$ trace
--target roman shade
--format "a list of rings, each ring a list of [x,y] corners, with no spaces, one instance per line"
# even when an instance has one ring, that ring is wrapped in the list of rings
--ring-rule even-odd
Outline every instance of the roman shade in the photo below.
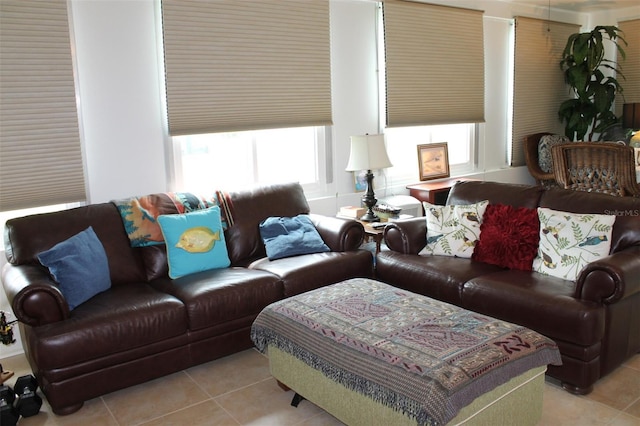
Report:
[[[66,0],[31,1],[27,0],[1,0],[0,6],[0,210],[5,211],[56,204],[84,201],[86,197],[83,163],[79,132],[72,58]]]
[[[565,84],[563,72],[559,65],[566,42],[570,35],[579,31],[578,25],[521,17],[515,17],[514,95],[513,106],[513,126],[511,156],[511,166],[521,166],[525,164],[523,144],[526,135],[542,132],[564,134],[564,126],[558,117],[558,109],[563,101],[573,96],[569,86]]]
[[[484,122],[484,63],[483,40],[483,12],[481,11],[406,1],[388,1],[383,2],[386,72],[386,122],[389,127],[454,123]]]
[[[629,45],[622,44],[627,59],[623,60],[618,54],[618,62],[621,67],[624,78],[616,78],[623,88],[623,96],[617,94],[616,101],[616,108],[617,116],[621,116],[623,103],[640,103],[640,19],[624,21],[619,22],[618,27],[624,32],[623,36]]]
[[[171,136],[257,129],[328,125],[332,123],[331,104],[329,0],[300,1],[296,0],[211,1],[203,0],[162,0],[162,11],[166,78],[166,88],[169,131]]]

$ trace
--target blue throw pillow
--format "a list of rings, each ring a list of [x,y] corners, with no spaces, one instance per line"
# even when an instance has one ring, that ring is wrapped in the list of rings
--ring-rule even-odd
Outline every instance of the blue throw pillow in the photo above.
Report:
[[[69,306],[71,311],[97,294],[109,289],[111,285],[109,267],[106,253],[102,244],[91,226],[85,230],[56,245],[47,251],[41,252],[37,256],[41,264],[49,269],[50,273],[58,285]]]
[[[287,257],[305,254],[317,253],[330,251],[329,247],[325,244],[308,215],[299,215],[294,217],[269,217],[260,224],[260,230],[261,236],[265,245],[267,255],[270,260],[274,260]]]
[[[222,226],[220,209],[217,205],[208,209],[183,214],[161,215],[157,218],[165,240],[169,269],[169,276],[174,279],[197,272],[228,267],[230,264]]]

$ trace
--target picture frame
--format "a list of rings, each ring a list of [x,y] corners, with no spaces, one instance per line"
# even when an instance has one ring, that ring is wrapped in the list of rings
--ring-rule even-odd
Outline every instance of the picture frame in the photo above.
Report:
[[[449,162],[448,157],[448,142],[437,142],[439,143],[423,144],[417,145],[420,181],[430,180],[440,178],[445,178],[450,176]]]
[[[366,175],[367,171],[365,170],[360,170],[362,171],[353,172],[354,178],[354,184],[355,192],[363,192],[366,190],[367,186]]]

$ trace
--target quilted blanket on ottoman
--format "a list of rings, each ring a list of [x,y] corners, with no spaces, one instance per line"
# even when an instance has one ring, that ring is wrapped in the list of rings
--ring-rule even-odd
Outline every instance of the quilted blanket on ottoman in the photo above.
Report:
[[[265,352],[270,345],[281,349],[349,389],[367,396],[412,418],[420,425],[444,425],[478,396],[533,368],[550,364],[561,365],[560,354],[553,341],[531,330],[368,279],[356,278],[276,302],[263,310],[253,324],[251,336],[258,350]]]

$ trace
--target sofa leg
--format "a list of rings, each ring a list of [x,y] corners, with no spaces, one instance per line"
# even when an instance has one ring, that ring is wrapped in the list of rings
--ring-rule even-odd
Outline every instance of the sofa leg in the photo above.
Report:
[[[79,403],[74,405],[66,406],[67,407],[53,408],[52,406],[52,410],[56,415],[63,416],[75,413],[76,412],[81,409],[84,403],[85,402],[81,402]]]
[[[575,395],[585,395],[591,393],[593,390],[593,385],[585,387],[580,387],[566,382],[562,382],[562,388],[568,392]]]

